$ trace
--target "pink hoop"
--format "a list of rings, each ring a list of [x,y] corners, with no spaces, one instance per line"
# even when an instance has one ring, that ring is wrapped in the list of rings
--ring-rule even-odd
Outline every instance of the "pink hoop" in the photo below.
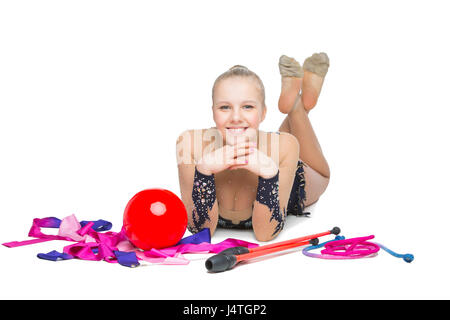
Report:
[[[326,248],[321,251],[322,256],[323,255],[343,256],[347,257],[363,257],[372,255],[378,252],[380,248],[377,244],[366,241],[366,240],[373,239],[375,235],[370,235],[372,236],[354,238],[334,241],[330,241],[323,246]]]

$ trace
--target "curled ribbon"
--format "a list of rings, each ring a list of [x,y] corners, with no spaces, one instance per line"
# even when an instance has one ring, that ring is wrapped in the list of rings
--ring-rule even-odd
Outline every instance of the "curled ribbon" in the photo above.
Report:
[[[217,253],[230,247],[241,246],[250,248],[258,246],[257,244],[237,239],[229,238],[217,244],[211,244],[211,239],[209,229],[204,229],[200,232],[184,238],[175,246],[162,249],[154,249],[143,251],[135,247],[126,237],[123,229],[119,232],[111,232],[112,223],[104,220],[78,222],[74,214],[61,220],[55,217],[39,218],[34,219],[28,235],[37,239],[3,243],[3,245],[11,248],[54,240],[76,241],[76,243],[63,247],[63,253],[52,251],[46,254],[39,253],[38,258],[56,261],[76,258],[84,260],[99,261],[103,260],[107,262],[120,264],[129,267],[137,267],[140,259],[151,263],[184,265],[190,262],[182,255],[185,253]],[[58,235],[50,235],[42,233],[41,228],[58,228]]]

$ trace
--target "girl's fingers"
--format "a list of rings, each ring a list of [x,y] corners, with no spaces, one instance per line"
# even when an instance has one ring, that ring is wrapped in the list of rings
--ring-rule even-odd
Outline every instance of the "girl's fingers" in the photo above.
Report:
[[[226,146],[228,147],[226,151],[226,158],[231,159],[254,152],[256,148],[256,144],[247,142],[245,143],[241,143],[234,146]]]
[[[243,156],[241,156],[234,159],[234,164],[237,165],[243,165],[248,164],[248,160],[247,157]]]
[[[243,156],[241,156],[236,158],[235,158],[230,161],[229,164],[232,166],[244,166],[249,163],[247,157]]]
[[[249,148],[243,148],[239,149],[234,152],[234,158],[240,157],[242,156],[249,155],[249,154],[254,152],[255,148],[251,147]]]

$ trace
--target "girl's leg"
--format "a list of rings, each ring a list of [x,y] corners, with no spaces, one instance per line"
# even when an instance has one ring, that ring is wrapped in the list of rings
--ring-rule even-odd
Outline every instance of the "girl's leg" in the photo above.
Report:
[[[297,99],[296,103],[282,124],[279,130],[280,131],[288,132],[296,137],[300,146],[300,158],[303,162],[326,178],[329,178],[330,174],[330,170],[312,126],[309,120],[307,112],[304,107],[301,99]]]
[[[323,154],[319,143],[307,116],[307,112],[302,105],[301,99],[297,99],[296,105],[284,120],[279,130],[281,132],[286,132],[294,135],[299,142],[300,148],[300,160],[305,164],[304,169],[306,201],[303,205],[308,206],[316,202],[326,189],[329,183],[330,171],[328,164]]]
[[[321,91],[324,79],[329,67],[329,60],[328,56],[324,53],[314,54],[305,60],[303,65],[304,73],[303,83],[302,90],[302,100],[304,107],[307,112],[313,108],[316,104]]]
[[[281,57],[279,64],[282,77],[282,88],[280,96],[294,96],[293,105],[287,106],[283,106],[284,110],[289,110],[288,114],[281,125],[279,131],[290,133],[296,137],[300,146],[300,159],[310,167],[326,178],[330,177],[330,170],[312,126],[309,120],[308,113],[314,107],[317,102],[329,64],[328,56],[324,53],[315,54],[305,60],[303,67],[305,71],[301,71],[301,67],[293,58],[289,58],[292,63],[288,70],[286,62],[283,65]],[[294,86],[285,86],[286,81],[291,81],[296,77],[286,77],[286,70],[290,72],[292,68],[297,68],[297,75],[303,76],[301,94],[299,94],[299,89]],[[285,56],[282,56],[285,60],[289,59]]]
[[[303,78],[302,89],[303,91],[301,95],[297,93],[297,98],[293,106],[281,125],[278,131],[290,133],[296,137],[300,146],[300,160],[306,164],[304,169],[305,173],[305,191],[308,196],[305,205],[309,205],[315,202],[325,190],[328,184],[330,175],[330,170],[312,126],[309,120],[308,113],[315,105],[319,96],[323,82],[324,75],[326,74],[327,68],[323,69],[323,63],[321,66],[320,75],[309,70],[317,71],[318,66],[313,64],[311,68],[311,61],[314,55],[304,61],[309,63],[308,71],[305,67],[305,75],[309,73],[308,77]],[[305,102],[309,105],[305,106],[304,96],[308,97]],[[319,63],[323,61],[323,53],[320,59]],[[286,87],[282,93],[283,94],[287,93]],[[318,60],[316,58],[313,62]]]
[[[290,129],[288,117],[287,115],[286,117],[282,123],[278,131],[281,132],[285,132],[290,133]]]
[[[279,70],[282,77],[282,82],[281,91],[278,103],[279,111],[285,114],[288,114],[294,104],[298,94],[302,87],[302,81],[304,74],[303,69],[299,63],[293,58],[282,55],[279,60]]]

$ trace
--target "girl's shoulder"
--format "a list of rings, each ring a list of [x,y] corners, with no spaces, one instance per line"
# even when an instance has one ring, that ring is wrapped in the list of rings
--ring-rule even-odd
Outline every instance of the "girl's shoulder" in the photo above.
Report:
[[[262,143],[267,147],[267,154],[273,157],[274,156],[281,161],[286,158],[290,155],[295,154],[299,152],[299,144],[297,138],[293,135],[286,132],[282,132],[277,131],[273,132],[264,132],[262,136],[265,137],[266,143]]]
[[[296,137],[290,133],[284,132],[275,131],[271,132],[267,132],[259,131],[265,135],[270,139],[267,140],[275,141],[279,143],[280,147],[291,147],[297,145],[298,145],[298,141]]]
[[[299,144],[297,138],[293,135],[289,133],[285,132],[276,132],[273,134],[277,134],[280,138],[280,149],[281,153],[286,153],[291,152],[294,150],[299,149]]]

